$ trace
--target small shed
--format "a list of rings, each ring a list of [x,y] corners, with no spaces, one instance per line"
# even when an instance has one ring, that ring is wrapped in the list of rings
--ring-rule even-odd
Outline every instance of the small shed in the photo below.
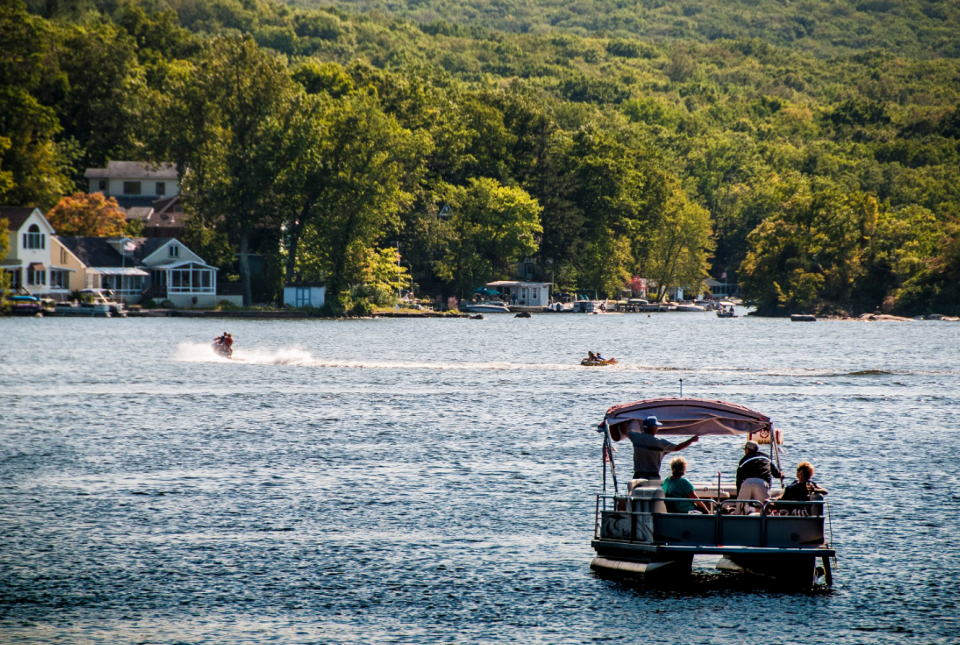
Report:
[[[496,290],[503,295],[503,299],[510,305],[530,307],[546,307],[549,303],[550,283],[511,281],[497,281],[486,284],[487,288]]]
[[[326,287],[324,283],[296,283],[285,285],[283,291],[283,302],[284,306],[289,307],[301,308],[308,307],[319,308],[323,306],[325,302],[325,297]]]

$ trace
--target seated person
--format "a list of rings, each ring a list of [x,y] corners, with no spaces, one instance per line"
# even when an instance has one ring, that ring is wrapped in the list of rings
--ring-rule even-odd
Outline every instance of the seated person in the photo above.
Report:
[[[675,457],[670,461],[671,476],[663,481],[662,486],[666,498],[687,498],[695,500],[699,499],[692,484],[684,476],[686,471],[687,461],[681,457]],[[671,513],[687,513],[697,507],[705,513],[709,513],[707,506],[701,502],[676,502],[666,501],[667,511]]]
[[[588,351],[588,360],[593,361],[597,361],[597,356],[592,351]]]
[[[803,461],[797,467],[797,480],[785,488],[779,499],[786,501],[810,501],[813,494],[825,495],[829,492],[811,480],[814,473],[814,468],[809,462]],[[808,516],[812,509],[808,506],[790,505],[784,505],[778,510],[783,514]]]

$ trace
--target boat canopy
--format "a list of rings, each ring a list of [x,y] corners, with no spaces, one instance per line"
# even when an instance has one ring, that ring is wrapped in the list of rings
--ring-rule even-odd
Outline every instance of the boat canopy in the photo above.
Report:
[[[626,435],[626,422],[632,420],[642,421],[650,416],[656,416],[662,425],[658,430],[658,435],[724,435],[750,433],[758,433],[772,428],[771,420],[766,416],[740,405],[717,401],[689,398],[658,398],[617,405],[609,408],[604,419],[609,425],[612,440],[619,441]],[[603,431],[603,422],[598,431]]]

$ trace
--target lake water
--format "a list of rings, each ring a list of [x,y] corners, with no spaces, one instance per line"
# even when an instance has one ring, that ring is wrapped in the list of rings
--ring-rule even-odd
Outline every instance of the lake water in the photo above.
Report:
[[[216,321],[181,319],[0,319],[0,641],[34,643],[341,643],[420,642],[933,643],[960,643],[960,422],[960,323],[809,323],[677,313],[650,315],[536,315],[529,320],[493,315],[484,320]],[[612,403],[678,394],[681,377],[685,395],[733,401],[767,414],[784,430],[787,472],[803,459],[813,462],[829,499],[839,566],[832,591],[788,594],[749,586],[696,560],[693,579],[681,585],[623,584],[598,578],[589,570],[595,494],[601,486],[600,436],[592,429]],[[692,480],[734,479],[742,437],[707,438],[684,452]],[[207,342],[226,328],[235,335],[238,361],[218,360]],[[579,368],[579,358],[590,348],[621,359],[619,368]],[[624,444],[617,455],[623,477],[630,468],[631,447]]]

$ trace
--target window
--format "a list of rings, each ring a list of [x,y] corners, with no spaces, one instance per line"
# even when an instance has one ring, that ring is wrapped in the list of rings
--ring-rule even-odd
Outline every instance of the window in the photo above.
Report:
[[[172,245],[169,247],[169,257],[175,258],[179,257],[179,247],[176,245]]]
[[[66,251],[64,248],[60,248],[60,263],[62,264],[66,264],[68,260]]]
[[[166,195],[166,187],[165,182],[156,182],[156,195],[161,196]]]
[[[538,288],[532,288],[532,291],[531,296],[532,300],[537,300],[538,298]]]
[[[29,227],[28,232],[23,235],[23,247],[26,249],[45,249],[45,236],[40,231],[38,225],[33,224]]]
[[[141,195],[141,182],[128,182],[124,181],[123,184],[123,195]]]
[[[108,189],[108,181],[106,180],[99,180],[98,184],[99,190],[105,194]]]
[[[10,280],[9,287],[14,290],[19,289],[22,285],[21,279],[22,275],[20,269],[13,270],[6,270],[5,272],[10,275]]]
[[[46,270],[35,270],[31,265],[27,270],[27,284],[35,286],[44,285],[46,284]]]
[[[168,290],[174,293],[213,293],[215,289],[213,275],[213,271],[209,269],[194,268],[170,269],[170,283]]]
[[[54,289],[67,289],[69,286],[69,281],[66,275],[67,271],[61,270],[51,269],[50,274],[50,287]]]

